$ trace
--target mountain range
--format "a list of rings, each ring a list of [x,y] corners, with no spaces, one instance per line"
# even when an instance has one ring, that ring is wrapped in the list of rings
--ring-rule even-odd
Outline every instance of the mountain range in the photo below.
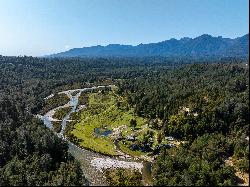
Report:
[[[175,57],[249,57],[249,34],[233,39],[220,37],[214,37],[208,34],[204,34],[198,37],[194,38],[183,37],[179,40],[175,39],[166,40],[158,43],[140,44],[135,46],[130,45],[110,44],[106,46],[97,45],[97,46],[78,48],[74,48],[67,51],[55,54],[49,55],[49,57],[108,57],[112,56],[123,57],[141,57],[152,56]]]

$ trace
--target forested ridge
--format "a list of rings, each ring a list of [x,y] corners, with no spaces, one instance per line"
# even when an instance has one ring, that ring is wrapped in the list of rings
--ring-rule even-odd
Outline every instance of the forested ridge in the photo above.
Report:
[[[239,180],[235,174],[236,169],[249,173],[249,75],[248,60],[232,58],[211,61],[186,59],[174,59],[158,57],[140,58],[56,58],[10,57],[0,56],[0,175],[0,185],[83,185],[87,183],[78,163],[68,152],[67,143],[55,135],[33,116],[39,113],[44,113],[50,109],[63,103],[59,96],[53,103],[43,99],[49,95],[63,90],[88,87],[96,85],[103,85],[114,84],[118,86],[118,94],[128,99],[129,105],[133,106],[137,115],[148,119],[153,127],[161,132],[159,136],[159,142],[166,137],[171,136],[183,142],[179,147],[167,148],[162,148],[159,155],[153,165],[153,176],[155,185],[236,185]],[[225,161],[229,158],[234,158],[234,167],[228,166]]]
[[[180,140],[185,140],[188,142],[179,147],[163,151],[158,158],[154,169],[155,185],[234,185],[238,183],[238,180],[234,174],[236,169],[249,173],[249,139],[249,71],[247,63],[235,63],[231,64],[217,63],[209,64],[193,64],[178,68],[176,71],[169,70],[136,78],[132,81],[124,81],[120,86],[120,93],[124,93],[129,99],[131,105],[134,105],[138,115],[145,116],[151,119],[158,119],[163,121],[163,123],[154,123],[155,128],[163,131],[164,136],[172,136]],[[227,159],[233,157],[236,167],[232,168],[225,163]]]
[[[84,60],[76,59],[44,59],[29,57],[8,57],[0,56],[0,103],[0,125],[1,144],[0,151],[0,185],[81,185],[86,184],[85,178],[81,171],[79,164],[67,153],[67,143],[60,139],[49,130],[37,119],[32,115],[43,113],[56,106],[61,105],[64,101],[60,97],[50,102],[43,99],[52,93],[56,93],[59,91],[68,89],[86,87],[97,84],[107,84],[112,82],[112,79],[136,76],[141,73],[137,69],[143,70],[146,63],[141,60],[139,64],[134,64],[127,59],[119,63],[119,59],[115,60],[109,59],[88,59]]]
[[[217,131],[226,133],[234,129],[240,129],[248,126],[249,118],[249,109],[248,105],[249,95],[249,90],[248,67],[244,64],[194,64],[188,66],[182,67],[174,71],[170,70],[166,71],[148,74],[137,78],[133,80],[124,81],[120,86],[120,92],[126,94],[131,104],[135,105],[138,114],[150,118],[158,118],[168,123],[171,128],[166,125],[165,131],[177,138],[191,137],[194,136],[194,138],[207,132],[211,133]],[[189,123],[190,120],[190,125],[194,125],[185,134],[185,123]],[[203,126],[199,126],[199,121],[202,121]]]
[[[101,56],[105,57],[114,56],[129,56],[134,57],[138,56],[143,57],[152,56],[175,57],[186,57],[199,58],[214,57],[218,58],[227,56],[228,57],[238,56],[239,57],[247,57],[249,48],[249,34],[234,39],[218,37],[214,37],[208,34],[204,34],[195,38],[191,38],[185,37],[178,40],[174,38],[157,43],[141,44],[134,46],[130,45],[110,44],[106,46],[95,46],[79,48],[74,48],[67,51],[51,55],[49,56],[58,57],[72,57],[95,56]]]

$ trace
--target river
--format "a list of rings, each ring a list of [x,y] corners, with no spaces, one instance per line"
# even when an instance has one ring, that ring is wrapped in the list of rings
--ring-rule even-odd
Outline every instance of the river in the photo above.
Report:
[[[88,184],[92,186],[106,186],[107,184],[105,177],[101,169],[110,168],[115,168],[119,167],[126,168],[132,168],[137,169],[142,172],[143,181],[144,185],[150,185],[152,180],[151,177],[151,163],[149,162],[137,161],[132,158],[128,159],[125,157],[110,157],[81,148],[75,145],[68,140],[64,136],[64,130],[70,117],[73,112],[79,111],[77,108],[79,96],[84,92],[97,89],[104,88],[104,86],[98,86],[96,87],[79,89],[63,91],[57,94],[65,94],[69,97],[70,101],[66,104],[62,106],[57,107],[49,111],[44,115],[37,115],[43,122],[48,128],[52,129],[52,121],[57,121],[57,119],[53,119],[53,116],[56,110],[66,107],[70,107],[72,108],[68,114],[64,117],[61,123],[62,128],[60,133],[55,133],[60,137],[67,141],[69,146],[69,152],[81,163],[81,167],[83,171],[84,175],[88,181]],[[114,85],[110,85],[106,87],[111,87]],[[73,95],[76,91],[78,94]],[[85,108],[85,106],[81,106],[81,108]]]

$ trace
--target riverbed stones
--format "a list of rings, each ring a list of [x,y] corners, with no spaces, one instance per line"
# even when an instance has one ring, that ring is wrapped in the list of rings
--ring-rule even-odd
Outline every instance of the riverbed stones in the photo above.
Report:
[[[91,160],[91,165],[97,168],[98,170],[102,171],[103,169],[118,168],[132,169],[139,170],[141,172],[142,172],[141,169],[143,168],[143,164],[139,162],[131,162],[119,160],[114,159],[110,158],[98,158],[96,157]]]

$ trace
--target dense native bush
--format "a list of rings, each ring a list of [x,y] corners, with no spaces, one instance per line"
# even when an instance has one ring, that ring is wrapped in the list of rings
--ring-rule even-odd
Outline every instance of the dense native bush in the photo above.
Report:
[[[0,185],[78,185],[85,184],[85,180],[77,163],[68,152],[67,144],[43,126],[39,120],[33,118],[33,114],[44,113],[53,108],[68,102],[68,98],[64,95],[55,95],[53,100],[43,100],[49,95],[63,90],[87,87],[98,85],[116,84],[119,88],[117,93],[126,97],[130,105],[134,107],[137,114],[145,117],[154,122],[152,127],[161,132],[158,139],[160,143],[168,135],[188,142],[179,148],[167,150],[158,157],[154,170],[155,185],[235,185],[235,179],[234,170],[225,164],[224,160],[231,156],[237,160],[236,166],[243,171],[248,171],[249,133],[249,75],[248,62],[237,59],[212,60],[208,62],[201,62],[190,59],[174,59],[157,57],[141,58],[75,58],[63,59],[57,58],[51,59],[27,57],[8,57],[0,56]],[[146,145],[150,144],[148,133],[138,145]],[[86,103],[87,98],[82,95],[81,100],[82,105]],[[68,137],[72,141],[78,143],[76,137]],[[74,125],[65,127],[73,130]]]

